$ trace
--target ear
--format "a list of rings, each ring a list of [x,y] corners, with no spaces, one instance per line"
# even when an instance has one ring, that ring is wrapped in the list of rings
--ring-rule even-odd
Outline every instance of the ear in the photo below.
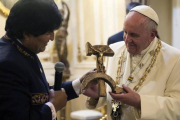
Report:
[[[153,30],[151,33],[150,40],[153,41],[153,40],[156,36],[158,32],[156,31],[158,30]]]
[[[29,39],[31,35],[25,32],[23,32],[24,41],[25,40],[29,40]]]

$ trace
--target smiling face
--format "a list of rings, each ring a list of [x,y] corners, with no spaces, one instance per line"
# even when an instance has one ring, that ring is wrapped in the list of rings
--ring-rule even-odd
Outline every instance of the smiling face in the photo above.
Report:
[[[145,26],[147,25],[145,25],[147,18],[143,15],[137,12],[131,11],[126,17],[124,24],[124,36],[123,36],[126,46],[127,49],[130,54],[135,55],[140,54],[142,50],[143,50],[148,47],[153,40],[156,35],[156,32],[158,31],[152,31],[146,27]]]
[[[48,32],[46,33],[41,35],[37,37],[34,37],[34,36],[30,34],[26,35],[25,33],[24,38],[22,41],[22,44],[31,51],[37,54],[37,53],[42,52],[44,51],[49,41],[50,40],[54,40],[54,32]]]

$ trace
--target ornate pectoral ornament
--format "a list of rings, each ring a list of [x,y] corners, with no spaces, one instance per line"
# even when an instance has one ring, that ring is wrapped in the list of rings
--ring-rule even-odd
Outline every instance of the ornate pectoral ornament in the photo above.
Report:
[[[114,120],[121,120],[122,111],[121,108],[121,102],[119,101],[111,100],[112,110],[111,114],[111,118]],[[122,77],[121,72],[122,65],[123,61],[123,56],[124,58],[125,49],[121,54],[120,58],[119,56],[118,65],[117,73],[116,82],[117,87],[119,84],[119,79]]]
[[[116,101],[112,100],[111,103],[112,103],[112,107],[111,118],[114,120],[121,120],[122,111],[121,108],[121,102],[120,101]]]

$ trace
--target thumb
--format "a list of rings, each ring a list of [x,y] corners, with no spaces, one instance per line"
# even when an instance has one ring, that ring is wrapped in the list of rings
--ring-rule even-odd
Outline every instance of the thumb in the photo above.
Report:
[[[123,86],[124,91],[128,93],[132,91],[129,87],[123,84],[122,86]]]

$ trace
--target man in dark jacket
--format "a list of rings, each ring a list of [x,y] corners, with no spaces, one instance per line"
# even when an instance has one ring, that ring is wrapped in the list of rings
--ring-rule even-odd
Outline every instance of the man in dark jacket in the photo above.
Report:
[[[46,79],[41,63],[38,58],[37,54],[44,51],[46,46],[49,41],[54,39],[54,31],[60,27],[62,21],[62,17],[56,5],[53,0],[19,0],[12,8],[6,22],[6,28],[5,26],[6,33],[0,40],[0,120],[49,120],[56,119],[56,111],[60,110],[65,106],[67,101],[79,96],[75,90],[71,81],[69,82],[63,83],[61,87],[66,91],[55,91],[51,90]]]

